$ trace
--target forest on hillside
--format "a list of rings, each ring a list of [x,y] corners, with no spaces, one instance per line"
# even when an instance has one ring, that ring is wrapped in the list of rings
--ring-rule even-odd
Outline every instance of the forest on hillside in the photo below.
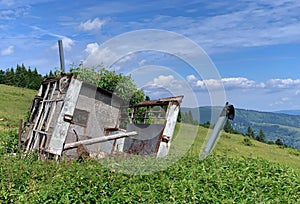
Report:
[[[291,115],[279,113],[265,112],[256,111],[252,110],[248,110],[236,108],[235,119],[231,123],[234,129],[242,134],[246,135],[249,126],[253,129],[255,135],[259,134],[260,130],[263,130],[267,141],[271,141],[275,142],[279,139],[285,144],[300,150],[300,115]],[[181,111],[183,112],[187,112],[191,111],[195,120],[199,121],[200,125],[204,123],[211,120],[211,115],[213,123],[217,118],[220,112],[222,107],[213,107],[205,106],[207,107],[189,108],[182,108]]]
[[[0,69],[0,84],[4,84],[19,87],[27,88],[36,90],[39,89],[40,85],[44,78],[41,74],[40,75],[35,67],[33,70],[30,67],[26,68],[24,64],[21,65],[17,65],[15,69],[13,68],[9,68],[4,71]]]

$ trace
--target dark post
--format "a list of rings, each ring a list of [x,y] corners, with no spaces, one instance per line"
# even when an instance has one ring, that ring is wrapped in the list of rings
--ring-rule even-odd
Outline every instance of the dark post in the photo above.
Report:
[[[60,60],[61,72],[64,73],[65,71],[64,55],[63,49],[63,45],[62,40],[58,40],[58,44],[59,50]]]
[[[18,140],[18,146],[20,149],[21,145],[21,139],[22,129],[23,121],[21,118],[19,121],[19,125]]]

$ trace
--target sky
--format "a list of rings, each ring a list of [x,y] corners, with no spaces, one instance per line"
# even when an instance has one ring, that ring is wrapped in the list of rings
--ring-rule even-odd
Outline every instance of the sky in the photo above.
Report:
[[[88,67],[102,65],[126,75],[130,74],[140,88],[153,99],[173,95],[184,95],[183,106],[191,107],[215,104],[228,101],[238,108],[266,111],[300,109],[300,0],[259,0],[255,1],[241,0],[184,1],[180,0],[168,1],[153,1],[139,0],[131,1],[63,0],[59,1],[47,0],[0,0],[0,69],[5,70],[22,63],[27,67],[36,68],[43,75],[60,67],[57,40],[63,40],[65,63],[68,70],[73,65]]]

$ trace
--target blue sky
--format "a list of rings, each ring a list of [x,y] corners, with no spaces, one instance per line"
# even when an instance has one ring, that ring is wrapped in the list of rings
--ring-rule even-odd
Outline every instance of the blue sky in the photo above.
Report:
[[[109,49],[106,53],[95,55],[101,44],[112,38],[124,33],[142,29],[157,29],[175,32],[186,37],[201,46],[211,59],[219,72],[226,92],[227,99],[237,107],[242,108],[269,111],[287,109],[300,109],[300,0],[283,0],[279,1],[267,0],[248,1],[244,0],[180,1],[101,1],[91,0],[87,1],[65,0],[60,1],[42,0],[0,0],[0,68],[4,70],[22,63],[33,68],[36,67],[40,73],[45,74],[50,70],[59,67],[57,40],[62,39],[64,46],[66,66],[83,63],[87,66],[97,65],[114,55]],[[168,92],[172,92],[170,86],[181,87],[184,83],[196,94],[199,101],[198,105],[209,105],[209,98],[203,84],[216,82],[201,78],[185,63],[171,55],[154,52],[143,52],[125,56],[116,66],[116,70],[135,69],[139,66],[143,67],[143,72],[131,71],[139,86],[148,87],[147,93],[153,97],[161,97]],[[184,106],[196,106],[189,97],[185,97]],[[189,95],[187,90],[182,88],[182,94]]]

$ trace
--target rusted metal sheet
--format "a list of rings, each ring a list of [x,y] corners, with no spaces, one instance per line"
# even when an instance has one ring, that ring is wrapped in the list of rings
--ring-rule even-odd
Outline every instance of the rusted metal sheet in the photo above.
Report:
[[[175,127],[181,104],[183,96],[177,96],[156,100],[146,101],[136,104],[132,106],[133,109],[131,114],[129,114],[131,118],[130,119],[131,124],[127,125],[127,130],[135,130],[138,132],[138,136],[133,139],[126,137],[123,150],[125,152],[139,154],[154,154],[158,157],[164,157],[168,154]],[[138,109],[144,106],[144,116],[141,117]],[[139,114],[137,120],[135,117],[136,114]],[[147,121],[151,123],[147,125]],[[141,124],[135,124],[136,122]]]
[[[133,130],[137,131],[138,135],[136,137],[132,138],[131,137],[125,138],[124,146],[123,148],[123,152],[134,154],[142,154],[140,155],[154,154],[156,149],[157,143],[158,143],[162,133],[164,126],[161,124],[127,124],[127,126],[126,130],[129,131],[133,131]]]
[[[159,106],[168,105],[170,101],[171,102],[173,102],[174,101],[180,104],[182,102],[183,96],[177,96],[175,97],[171,97],[159,99],[158,100],[154,100],[144,101],[133,105],[133,107],[137,107],[144,106],[144,107],[151,106]]]

